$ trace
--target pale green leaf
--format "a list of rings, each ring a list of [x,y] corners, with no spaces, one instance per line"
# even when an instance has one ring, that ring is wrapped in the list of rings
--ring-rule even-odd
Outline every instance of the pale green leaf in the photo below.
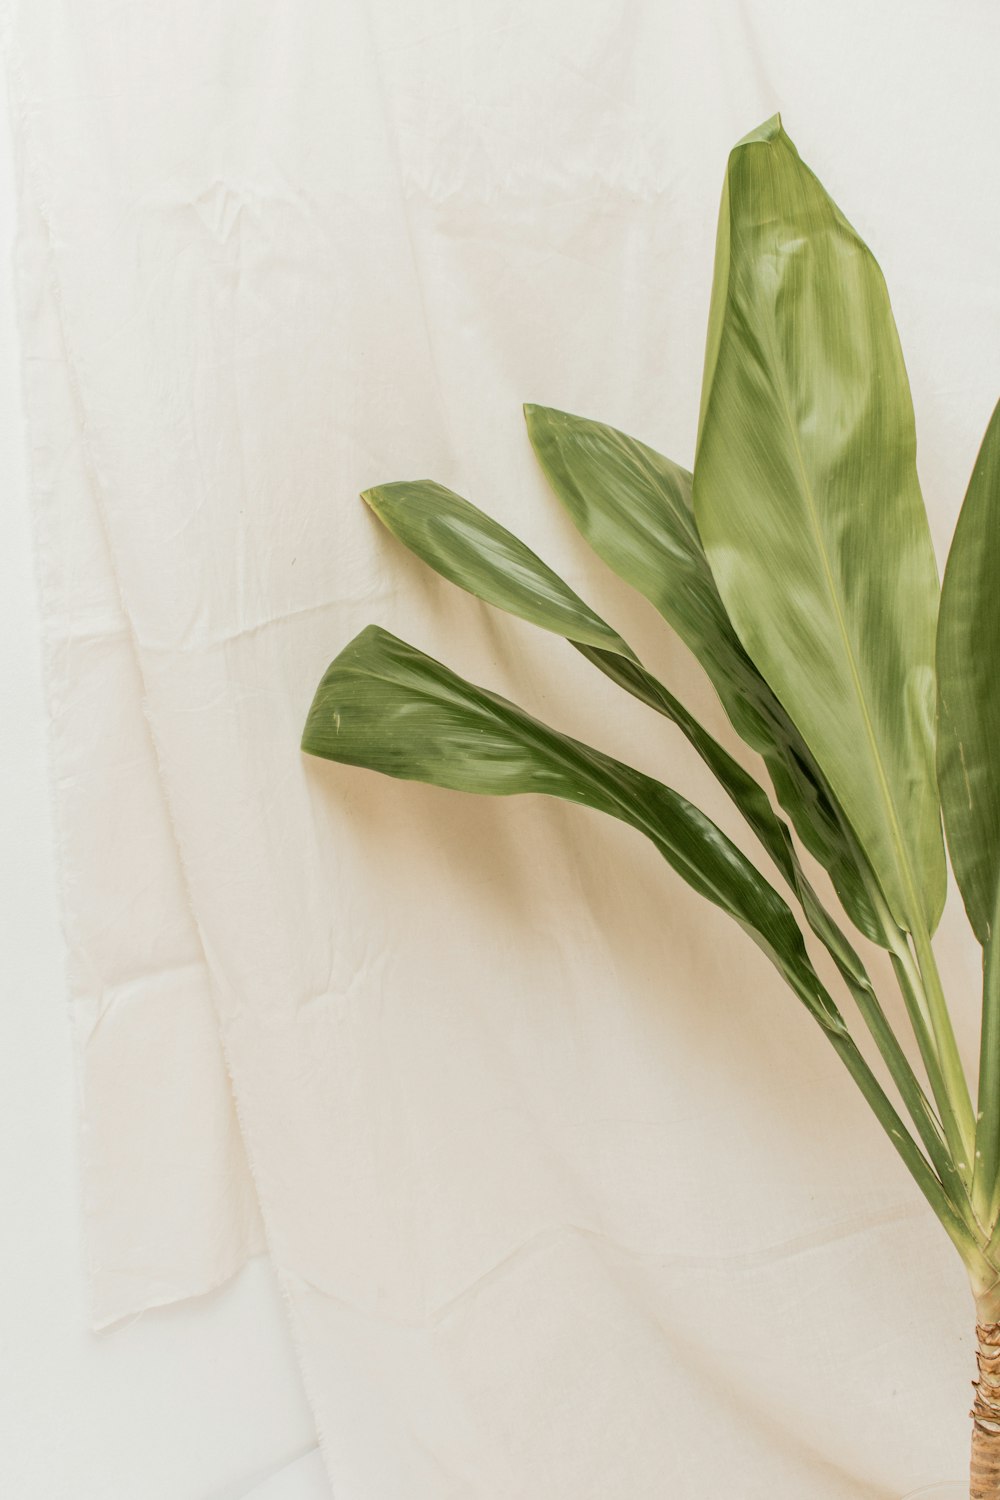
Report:
[[[724,605],[745,649],[797,727],[868,858],[897,923],[934,930],[944,901],[945,872],[934,762],[934,634],[937,604],[936,569],[916,473],[913,411],[899,344],[882,276],[870,253],[805,165],[776,118],[740,143],[730,156],[721,215],[693,496],[697,523]]]
[[[997,681],[997,664],[1000,659],[1000,403],[989,423],[968,487],[944,574],[937,642],[939,729],[939,773],[944,820],[955,874],[974,931],[984,947],[993,933],[1000,876],[1000,693]]]
[[[977,1120],[975,1196],[992,1222],[1000,1205],[1000,944],[997,937],[1000,897],[1000,695],[997,691],[996,668],[1000,645],[1000,403],[988,425],[963,504],[944,575],[937,638],[938,696],[938,763],[943,814],[953,866],[971,924],[985,951]]]

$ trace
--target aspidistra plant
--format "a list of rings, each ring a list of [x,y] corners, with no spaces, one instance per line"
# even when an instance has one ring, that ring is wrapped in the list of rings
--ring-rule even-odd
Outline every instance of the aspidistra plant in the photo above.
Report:
[[[301,745],[313,755],[439,786],[487,795],[546,794],[599,809],[643,832],[682,879],[733,917],[766,953],[843,1061],[966,1265],[976,1302],[979,1370],[973,1419],[972,1500],[1000,1500],[1000,700],[993,675],[1000,652],[1000,406],[993,414],[968,489],[940,590],[915,461],[914,419],[906,372],[883,278],[874,257],[807,167],[775,116],[731,151],[722,198],[694,474],[613,428],[550,408],[526,406],[528,433],[543,471],[583,537],[610,568],[651,602],[708,673],[736,734],[761,757],[773,797],[644,666],[627,642],[514,535],[457,494],[429,480],[382,485],[363,496],[387,530],[434,570],[480,599],[562,637],[614,683],[669,721],[693,746],[752,830],[784,893],[697,808],[672,788],[560,732],[374,625],[361,632],[333,661],[316,691]],[[947,887],[942,815],[956,878],[985,961],[978,1087],[969,1088],[932,944]],[[904,1048],[845,926],[889,952],[916,1048]],[[852,1005],[847,1014],[813,967],[803,932],[828,952]],[[843,912],[825,906],[806,874],[809,856],[827,871]],[[883,1061],[876,1073],[851,1034],[860,1019]]]

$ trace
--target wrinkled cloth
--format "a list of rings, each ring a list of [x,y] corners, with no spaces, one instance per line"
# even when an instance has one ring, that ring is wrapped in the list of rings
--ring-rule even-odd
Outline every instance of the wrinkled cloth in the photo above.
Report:
[[[718,200],[727,149],[774,109],[885,268],[913,381],[925,492],[942,554],[1000,378],[999,199],[992,193],[997,19],[986,7],[712,4],[268,0],[10,0],[4,34],[21,168],[21,311],[72,997],[79,1044],[88,1250],[97,1323],[216,1284],[268,1238],[337,1500],[654,1500],[731,1492],[752,1500],[871,1500],[962,1472],[972,1316],[960,1264],[821,1035],[743,934],[679,883],[642,839],[599,815],[537,799],[474,800],[303,758],[297,744],[316,681],[350,635],[374,620],[557,725],[675,784],[751,847],[689,748],[558,641],[494,614],[427,573],[382,531],[356,495],[374,482],[426,475],[454,487],[514,529],[613,622],[718,735],[742,755],[698,668],[652,614],[589,556],[542,482],[521,425],[520,402],[536,401],[607,420],[691,463]],[[977,955],[953,900],[941,947],[969,1066],[975,1051]]]
[[[115,573],[88,459],[81,404],[68,357],[47,229],[35,196],[21,182],[16,265],[36,559],[42,611],[51,780],[80,1102],[80,1175],[92,1325],[100,1328],[150,1307],[213,1289],[263,1247],[262,1226],[222,1053],[205,956],[190,903],[144,703],[142,669]],[[21,151],[21,177],[30,172]]]

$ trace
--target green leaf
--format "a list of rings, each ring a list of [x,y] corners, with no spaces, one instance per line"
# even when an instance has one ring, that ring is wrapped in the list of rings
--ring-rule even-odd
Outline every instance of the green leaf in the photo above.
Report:
[[[784,874],[791,875],[793,857],[789,837],[758,783],[709,735],[668,689],[643,667],[627,643],[524,544],[492,518],[447,488],[427,480],[378,486],[362,496],[392,534],[438,573],[482,600],[565,638],[615,683],[677,725],[732,798]]]
[[[991,1223],[1000,1207],[1000,944],[996,938],[1000,903],[1000,700],[996,684],[996,667],[1000,646],[1000,402],[988,425],[966,494],[944,574],[937,637],[938,697],[938,766],[944,819],[952,862],[971,925],[985,951],[976,1136],[975,1202]]]
[[[550,408],[527,404],[524,409],[529,437],[547,478],[587,543],[621,578],[648,598],[699,659],[716,688],[739,734],[760,751],[771,744],[766,686],[734,634],[698,535],[691,503],[691,474],[648,447],[611,427]]]
[[[634,655],[619,635],[586,605],[583,600],[518,538],[460,496],[434,481],[409,481],[379,486],[364,492],[362,498],[392,534],[442,576],[481,599],[574,642],[608,650],[628,658]]]
[[[584,538],[618,575],[648,598],[696,656],[710,678],[737,733],[764,757],[778,797],[807,848],[829,872],[843,904],[855,924],[870,938],[881,943],[884,937],[870,905],[853,843],[796,728],[746,652],[730,621],[706,557],[692,511],[691,474],[645,445],[612,427],[550,408],[525,406],[528,433],[544,472]]]
[[[945,871],[934,763],[934,636],[937,596],[935,561],[916,475],[914,422],[908,384],[884,282],[874,259],[796,152],[776,117],[735,147],[730,157],[721,213],[693,497],[698,526],[725,608],[748,654],[793,720],[866,854],[896,922],[908,929],[934,930],[944,902]]]
[[[997,687],[997,662],[1000,658],[1000,402],[987,428],[966,494],[944,574],[937,639],[939,737],[938,762],[944,820],[954,871],[973,930],[982,945],[989,943],[996,923],[997,892],[1000,887],[1000,694]]]
[[[492,794],[542,791],[603,810],[644,832],[671,864],[696,890],[729,912],[755,938],[824,1029],[944,1225],[967,1261],[975,1249],[965,1218],[963,1191],[924,1095],[878,1005],[859,959],[813,897],[811,923],[830,949],[864,1015],[946,1187],[933,1174],[850,1037],[839,1013],[812,969],[790,910],[761,876],[702,814],[661,784],[543,726],[506,701],[464,682],[438,663],[371,626],[332,663],[317,692],[303,738],[303,748],[313,754],[436,785]],[[751,778],[718,747],[723,780],[731,768],[736,778],[730,792],[736,801],[744,777],[749,822],[758,797],[762,839],[787,843],[788,859],[797,867],[790,837]],[[607,652],[613,670],[641,674],[632,687],[642,697],[649,687],[651,705],[661,687],[628,658]],[[602,655],[602,648],[581,647],[585,654]],[[807,911],[812,892],[805,885]]]
[[[362,496],[391,533],[438,573],[482,600],[566,638],[590,661],[618,685],[675,724],[711,770],[804,905],[810,924],[842,965],[847,965],[856,979],[864,974],[859,960],[822,908],[806,881],[787,829],[775,814],[762,788],[639,661],[627,643],[530,549],[495,520],[452,491],[432,481],[410,481],[375,487]]]
[[[925,1098],[882,1013],[860,958],[821,904],[804,873],[787,826],[777,816],[760,784],[703,728],[669,690],[642,666],[626,643],[545,564],[510,532],[462,497],[431,481],[390,484],[367,491],[363,497],[391,532],[436,571],[477,597],[565,637],[612,681],[676,725],[715,776],[754,833],[798,899],[811,929],[827,948],[874,1035],[933,1159],[947,1173],[948,1164]]]
[[[303,734],[302,748],[313,755],[443,787],[486,795],[547,794],[602,811],[642,831],[687,884],[735,918],[771,958],[795,992],[828,1031],[845,1033],[842,1019],[811,965],[798,927],[787,904],[722,832],[700,811],[663,784],[544,725],[504,699],[457,676],[446,667],[375,626],[367,628],[334,660],[318,687]]]

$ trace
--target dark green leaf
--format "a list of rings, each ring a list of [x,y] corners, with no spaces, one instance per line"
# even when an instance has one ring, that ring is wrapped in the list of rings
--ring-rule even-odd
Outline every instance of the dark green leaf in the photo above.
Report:
[[[701,662],[739,735],[764,757],[777,794],[807,848],[829,872],[843,904],[857,926],[874,941],[884,940],[869,903],[851,839],[797,730],[744,649],[730,621],[710,569],[693,516],[690,474],[642,443],[609,426],[550,408],[528,405],[525,410],[529,435],[544,471],[584,538],[617,574],[648,598]]]
[[[442,576],[481,599],[570,640],[631,657],[631,651],[618,634],[595,613],[517,537],[454,492],[432,481],[409,481],[379,486],[365,492],[362,497],[391,533]]]
[[[997,681],[997,664],[1000,659],[1000,403],[989,423],[969,484],[944,575],[937,640],[939,728],[939,773],[945,825],[955,874],[974,931],[984,947],[990,940],[996,920],[997,893],[1000,888],[1000,693]]]
[[[972,927],[985,950],[976,1141],[975,1201],[985,1203],[991,1222],[1000,1207],[1000,944],[997,937],[1000,899],[1000,697],[995,680],[1000,650],[1000,403],[990,420],[968,487],[944,575],[937,638],[938,694],[938,767],[945,826],[955,874]]]
[[[823,909],[806,881],[787,829],[774,812],[763,789],[693,717],[672,693],[640,664],[628,644],[528,548],[500,524],[459,495],[429,480],[377,486],[362,496],[374,512],[398,539],[440,574],[477,597],[570,640],[582,654],[621,687],[676,724],[725,789],[804,906],[810,924],[842,965],[848,964],[854,977],[864,973],[859,960]]]
[[[397,777],[484,795],[547,794],[603,811],[642,831],[693,889],[733,916],[764,949],[796,993],[828,1030],[843,1032],[843,1022],[812,967],[791,910],[772,887],[708,818],[675,792],[651,778],[542,724],[503,698],[467,682],[436,661],[376,627],[367,628],[341,652],[322,679],[308,717],[301,745],[307,752]]]

